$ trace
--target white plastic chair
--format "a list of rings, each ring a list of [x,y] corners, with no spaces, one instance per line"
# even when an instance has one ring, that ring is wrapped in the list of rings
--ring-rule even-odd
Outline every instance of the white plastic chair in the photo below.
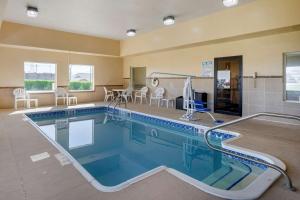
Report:
[[[105,92],[105,96],[104,101],[108,101],[109,98],[111,98],[111,101],[113,99],[114,95],[112,91],[107,90],[107,88],[105,87],[103,87]]]
[[[23,101],[24,105],[24,109],[25,107],[30,108],[31,104],[32,101],[35,105],[35,107],[38,107],[38,99],[34,99],[30,98],[30,96],[26,91],[25,89],[21,88],[17,88],[13,90],[13,94],[15,98],[14,103],[14,107],[16,110],[18,106],[18,102]]]
[[[133,98],[132,94],[133,90],[131,87],[129,87],[123,92],[122,93],[122,98],[124,98],[127,103],[130,97],[131,101],[132,102],[133,102]]]
[[[21,88],[17,88],[13,90],[13,94],[15,98],[14,99],[14,107],[16,110],[18,106],[18,102],[22,102],[23,100],[24,106],[25,107],[26,107],[27,99],[27,97],[25,89]]]
[[[156,89],[155,88],[154,94],[151,94],[150,98],[150,102],[149,106],[150,104],[151,106],[152,100],[156,100],[158,104],[158,108],[160,106],[160,102],[163,98],[165,90],[165,89],[161,87],[160,87]]]
[[[64,104],[67,104],[68,106],[68,98],[69,96],[66,89],[64,88],[59,87],[57,88],[56,88],[54,92],[55,96],[55,106],[57,106],[58,102],[58,100],[62,99]]]
[[[145,100],[147,104],[147,97],[148,87],[142,87],[144,88],[140,88],[142,89],[135,92],[135,99],[134,103],[136,103],[137,98],[140,99],[140,103],[141,105],[144,97]]]

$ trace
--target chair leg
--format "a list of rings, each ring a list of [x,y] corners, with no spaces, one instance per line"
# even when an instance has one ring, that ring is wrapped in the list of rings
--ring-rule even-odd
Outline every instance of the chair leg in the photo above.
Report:
[[[16,110],[17,108],[17,101],[15,99],[15,103],[14,106]]]

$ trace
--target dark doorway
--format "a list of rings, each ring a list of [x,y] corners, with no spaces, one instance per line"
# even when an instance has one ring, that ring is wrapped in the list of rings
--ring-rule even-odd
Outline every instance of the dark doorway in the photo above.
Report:
[[[214,112],[233,115],[242,116],[242,77],[243,61],[242,56],[232,56],[234,57],[229,57],[215,58],[214,63],[214,89],[215,87],[214,96]]]
[[[131,67],[130,70],[130,75],[131,81],[130,79],[131,83],[130,84],[133,88],[134,89],[140,89],[145,86],[146,86],[146,67]]]

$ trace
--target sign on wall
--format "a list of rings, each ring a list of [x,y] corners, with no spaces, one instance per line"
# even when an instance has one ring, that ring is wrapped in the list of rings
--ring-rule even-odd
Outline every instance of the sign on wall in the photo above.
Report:
[[[214,66],[213,61],[203,61],[201,64],[201,77],[213,77],[214,75]]]

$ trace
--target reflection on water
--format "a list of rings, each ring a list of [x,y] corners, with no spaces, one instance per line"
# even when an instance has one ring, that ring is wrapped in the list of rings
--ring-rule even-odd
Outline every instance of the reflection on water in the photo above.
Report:
[[[105,112],[91,115],[76,117],[66,119],[44,120],[36,122],[47,135],[58,143],[64,148],[93,176],[103,185],[110,186],[114,186],[148,171],[159,166],[163,165],[177,170],[196,179],[216,187],[224,189],[236,189],[239,187],[244,187],[250,183],[246,181],[245,177],[250,177],[254,178],[264,171],[254,166],[250,167],[218,152],[208,149],[202,137],[189,135],[162,127],[156,126],[139,121],[134,121],[114,116],[107,115]]]
[[[84,121],[70,122],[69,125],[69,149],[71,149],[83,147],[88,145],[92,145],[94,142],[94,120],[82,120]]]
[[[39,126],[41,130],[45,133],[46,133],[47,136],[53,140],[56,141],[56,132],[57,134],[56,129],[56,125],[54,124],[49,124],[51,125],[47,125]]]

